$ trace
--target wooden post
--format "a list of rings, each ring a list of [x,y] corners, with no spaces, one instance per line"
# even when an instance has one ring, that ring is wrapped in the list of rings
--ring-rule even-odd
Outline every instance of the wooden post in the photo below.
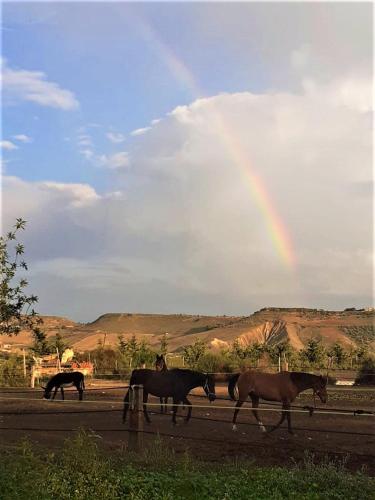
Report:
[[[130,400],[129,399],[130,406],[129,427],[128,446],[129,450],[137,452],[141,450],[143,445],[143,433],[142,435],[143,427],[142,402],[143,402],[143,386],[138,385],[130,386],[130,394],[129,392]]]
[[[32,365],[31,370],[31,388],[34,388],[35,386],[35,367],[36,366]]]
[[[26,371],[26,359],[25,350],[23,347],[23,370],[24,378],[26,379],[27,374]]]

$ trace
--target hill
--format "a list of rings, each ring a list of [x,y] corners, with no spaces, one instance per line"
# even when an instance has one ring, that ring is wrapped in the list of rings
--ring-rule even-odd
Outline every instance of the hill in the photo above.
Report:
[[[44,330],[49,337],[60,333],[66,343],[72,346],[75,351],[91,350],[96,348],[100,339],[107,346],[116,346],[118,334],[123,334],[125,339],[135,334],[138,340],[145,339],[155,350],[160,344],[161,336],[167,332],[170,351],[177,351],[199,339],[207,341],[212,348],[228,347],[236,338],[243,346],[256,341],[273,344],[288,340],[295,349],[302,349],[310,338],[321,338],[324,344],[328,346],[338,341],[345,347],[357,346],[364,341],[368,342],[373,350],[375,347],[375,310],[357,310],[333,311],[299,308],[265,308],[249,316],[209,316],[176,314],[170,315],[119,313],[109,313],[101,316],[91,323],[83,324],[74,322],[68,319],[52,316],[44,316]],[[21,348],[31,345],[32,340],[29,332],[21,332],[17,337],[9,337],[0,336],[0,346],[8,345],[13,348]]]

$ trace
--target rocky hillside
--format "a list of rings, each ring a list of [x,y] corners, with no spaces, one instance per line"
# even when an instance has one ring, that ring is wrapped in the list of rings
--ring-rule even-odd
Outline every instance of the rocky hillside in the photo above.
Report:
[[[236,317],[232,316],[170,315],[119,313],[104,314],[91,323],[85,324],[76,323],[68,319],[48,316],[44,317],[44,328],[48,336],[53,336],[59,332],[67,343],[77,351],[90,350],[94,349],[100,340],[108,346],[117,344],[117,335],[122,334],[127,338],[134,334],[140,339],[145,339],[152,346],[157,347],[163,334],[167,333],[170,351],[177,351],[199,339],[207,341],[213,349],[228,347],[236,338],[243,346],[256,341],[263,343],[276,344],[287,339],[295,349],[301,349],[311,337],[321,338],[326,346],[338,341],[345,347],[355,346],[366,340],[375,350],[375,312],[363,310],[329,311],[299,308],[280,309],[276,308],[265,308],[249,316]],[[31,345],[31,337],[29,333],[23,332],[16,337],[12,338],[0,336],[0,343],[20,347]]]

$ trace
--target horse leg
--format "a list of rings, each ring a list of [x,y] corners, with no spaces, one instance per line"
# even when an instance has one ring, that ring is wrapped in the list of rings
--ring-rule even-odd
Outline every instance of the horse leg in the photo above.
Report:
[[[164,412],[164,408],[163,401],[164,403],[164,398],[161,397],[159,398],[160,402],[160,410],[163,415]]]
[[[123,418],[123,423],[125,423],[128,409],[129,407],[129,388],[124,398]]]
[[[58,390],[58,386],[57,385],[54,391],[54,395],[53,393],[52,399],[54,400],[56,396]]]
[[[260,429],[262,432],[266,432],[266,429],[263,423],[260,418],[259,419],[258,413],[255,408],[258,408],[259,406],[259,397],[253,396],[251,396],[252,402],[253,413],[260,427]]]
[[[164,412],[167,413],[168,413],[168,397],[165,397],[164,400]]]
[[[83,388],[81,384],[78,389],[79,395],[79,400],[82,401],[83,399]]]
[[[64,390],[62,386],[60,388],[61,396],[62,400],[66,399],[64,397]]]
[[[236,422],[238,411],[239,413],[240,408],[245,401],[239,400],[238,400],[235,406],[235,410],[232,421],[232,430],[235,431],[237,430]]]
[[[290,411],[286,412],[287,414],[288,431],[290,434],[294,434],[294,433],[291,426],[291,415]],[[290,405],[288,403],[287,407],[288,411],[290,408]]]
[[[268,431],[269,433],[272,432],[281,426],[287,416],[288,412],[284,410],[288,410],[290,407],[291,406],[287,403],[283,402],[282,411],[282,415],[278,423],[274,426]]]
[[[175,398],[173,398],[173,412],[172,421],[174,425],[177,425],[176,417],[178,406],[178,404],[181,402]]]
[[[151,421],[148,414],[147,408],[148,396],[148,391],[147,393],[144,389],[143,394],[143,408],[144,416],[147,422],[147,423],[151,423]]]
[[[192,406],[190,401],[189,401],[186,396],[183,400],[183,402],[187,407],[188,405],[188,412],[186,418],[185,416],[185,421],[186,423],[190,420],[192,411]]]

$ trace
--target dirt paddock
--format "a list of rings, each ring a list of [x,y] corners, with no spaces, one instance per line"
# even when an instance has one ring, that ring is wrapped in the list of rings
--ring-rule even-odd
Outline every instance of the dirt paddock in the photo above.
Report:
[[[314,454],[317,459],[327,456],[333,459],[347,460],[347,466],[352,470],[358,470],[365,466],[368,474],[375,475],[375,417],[368,415],[338,414],[330,413],[324,414],[292,413],[292,424],[296,434],[289,436],[285,424],[273,433],[265,436],[260,431],[251,412],[245,409],[239,413],[237,432],[232,432],[231,423],[234,402],[218,399],[210,405],[206,398],[199,397],[204,391],[197,391],[190,399],[193,405],[204,405],[208,408],[194,408],[191,421],[186,425],[182,417],[186,411],[180,409],[177,427],[172,425],[170,414],[160,416],[158,406],[150,407],[152,424],[143,423],[143,439],[145,447],[151,443],[159,433],[165,443],[179,453],[189,450],[190,454],[203,460],[219,462],[236,458],[253,460],[256,465],[290,465],[303,459],[306,450]],[[41,390],[23,389],[1,389],[0,436],[0,447],[13,447],[24,435],[37,445],[55,449],[78,429],[83,428],[94,432],[94,436],[107,452],[126,448],[128,441],[128,424],[122,425],[122,401],[126,388],[109,388],[108,384],[90,385],[85,394],[85,401],[79,403],[76,391],[66,390],[66,402],[41,400]],[[364,410],[375,412],[375,389],[339,388],[329,388],[330,399],[327,405],[317,404],[320,408],[331,408],[347,410]],[[265,425],[271,425],[279,419],[280,412],[264,411],[261,415]],[[305,393],[296,401],[296,405],[312,405],[312,394]],[[225,387],[219,387],[217,391],[218,397],[226,397]],[[149,403],[158,403],[158,399],[149,397]],[[263,403],[262,408],[276,408]],[[216,408],[222,405],[231,409]]]

